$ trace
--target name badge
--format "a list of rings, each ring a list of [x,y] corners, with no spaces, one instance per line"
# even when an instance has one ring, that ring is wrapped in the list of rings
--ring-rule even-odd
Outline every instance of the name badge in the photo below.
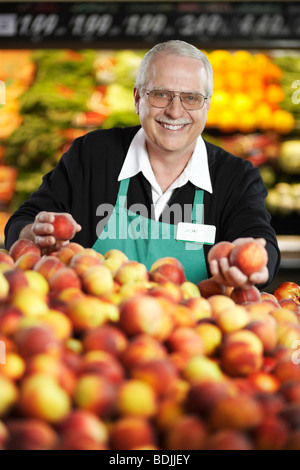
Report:
[[[212,225],[197,224],[180,222],[177,226],[176,240],[180,241],[193,242],[205,244],[213,245],[215,241],[216,227]]]

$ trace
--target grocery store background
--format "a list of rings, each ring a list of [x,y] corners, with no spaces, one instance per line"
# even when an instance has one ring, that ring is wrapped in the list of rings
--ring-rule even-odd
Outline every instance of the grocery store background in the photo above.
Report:
[[[43,174],[51,170],[73,139],[95,128],[133,125],[139,122],[135,112],[132,89],[136,73],[144,53],[158,41],[177,38],[190,42],[206,52],[214,68],[214,93],[204,136],[208,140],[243,158],[250,160],[260,171],[269,192],[266,202],[278,239],[282,254],[281,268],[277,278],[269,288],[270,292],[285,279],[300,283],[300,6],[298,2],[114,2],[0,2],[0,243],[3,248],[3,230],[9,215],[39,186]]]

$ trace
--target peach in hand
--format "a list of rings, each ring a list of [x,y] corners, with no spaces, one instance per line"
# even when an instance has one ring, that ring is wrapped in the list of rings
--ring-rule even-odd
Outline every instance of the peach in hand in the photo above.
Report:
[[[76,225],[74,221],[66,215],[64,214],[55,214],[54,216],[54,220],[52,223],[54,229],[52,233],[52,237],[53,235],[57,241],[65,241],[70,240],[75,236],[76,230]]]
[[[235,266],[239,268],[244,274],[248,276],[256,272],[260,272],[264,266],[266,266],[268,259],[268,255],[266,250],[261,244],[254,240],[253,240],[235,246],[231,252],[229,258],[229,262],[231,266]]]

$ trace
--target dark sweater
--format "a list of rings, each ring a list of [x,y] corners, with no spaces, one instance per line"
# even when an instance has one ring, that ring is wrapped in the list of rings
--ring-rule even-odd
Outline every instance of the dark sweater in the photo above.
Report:
[[[98,206],[105,203],[114,207],[119,189],[118,177],[131,141],[140,126],[126,128],[115,128],[108,130],[97,130],[75,140],[68,151],[63,155],[56,168],[44,176],[40,187],[10,218],[5,228],[5,246],[7,250],[17,240],[20,232],[24,226],[33,222],[39,211],[64,212],[71,213],[75,220],[82,226],[82,230],[74,237],[74,241],[86,247],[92,247],[97,238],[96,228],[101,219],[97,212]],[[268,266],[270,274],[268,284],[272,281],[279,267],[280,256],[275,233],[270,224],[270,217],[265,208],[265,199],[267,191],[262,181],[259,170],[249,162],[230,154],[217,146],[205,142],[207,148],[209,168],[213,191],[212,195],[204,190],[204,223],[216,226],[216,243],[223,240],[231,241],[240,237],[266,238],[267,242],[267,249],[269,256]],[[136,203],[146,205],[150,218],[152,199],[150,185],[141,172],[130,180],[127,198],[127,208]],[[189,182],[174,191],[168,204],[193,205],[195,186]],[[206,244],[205,249],[206,258],[210,246]],[[171,224],[179,221],[170,219]]]

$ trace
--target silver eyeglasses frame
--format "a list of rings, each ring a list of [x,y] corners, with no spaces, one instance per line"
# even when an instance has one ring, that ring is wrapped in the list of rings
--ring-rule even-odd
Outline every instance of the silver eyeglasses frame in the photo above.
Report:
[[[178,96],[184,109],[192,111],[202,109],[207,99],[207,97],[206,97],[200,93],[194,92],[184,92],[165,90],[156,89],[152,90],[145,90],[145,94],[148,96],[151,106],[162,109],[168,108],[172,103],[175,97]],[[174,95],[173,96],[172,98],[170,95],[169,102],[166,106],[158,106],[153,104],[150,100],[153,95],[154,92],[163,92]],[[200,107],[194,108],[190,108],[186,107],[186,106],[182,99],[182,95],[196,95],[200,96],[203,100],[202,104]]]

